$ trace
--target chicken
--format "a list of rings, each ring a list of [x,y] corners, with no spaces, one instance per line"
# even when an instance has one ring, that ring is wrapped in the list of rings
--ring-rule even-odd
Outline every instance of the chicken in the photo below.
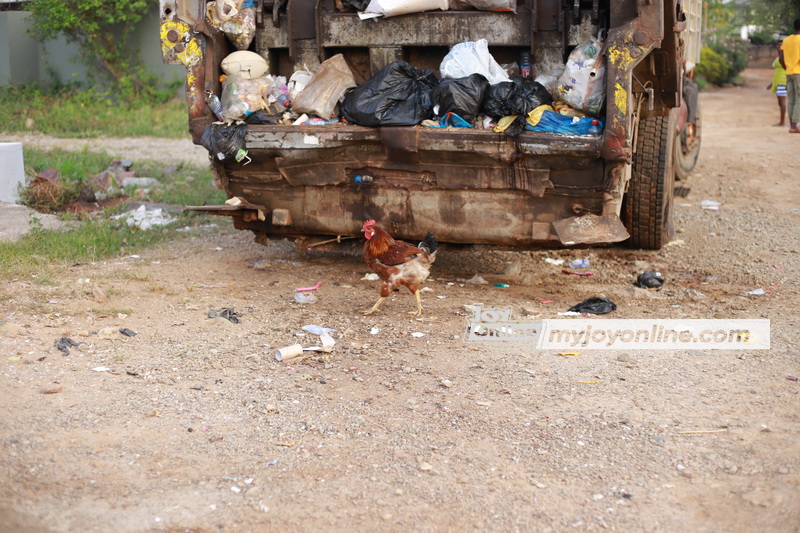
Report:
[[[362,229],[367,240],[364,245],[363,258],[366,263],[380,278],[383,282],[380,292],[380,300],[370,309],[364,313],[368,315],[374,313],[380,305],[392,292],[401,286],[405,286],[415,295],[417,303],[417,309],[409,313],[421,316],[423,310],[420,297],[420,286],[428,277],[431,264],[435,261],[438,243],[432,234],[428,233],[424,240],[416,246],[406,242],[395,239],[382,229],[376,225],[375,220],[367,220],[363,225]]]

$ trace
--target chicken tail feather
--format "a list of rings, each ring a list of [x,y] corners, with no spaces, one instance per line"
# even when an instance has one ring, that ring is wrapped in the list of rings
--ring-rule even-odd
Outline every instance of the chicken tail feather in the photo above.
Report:
[[[419,249],[428,251],[430,255],[432,254],[437,250],[438,246],[438,242],[435,238],[432,233],[429,232],[422,242],[420,242],[418,246]]]

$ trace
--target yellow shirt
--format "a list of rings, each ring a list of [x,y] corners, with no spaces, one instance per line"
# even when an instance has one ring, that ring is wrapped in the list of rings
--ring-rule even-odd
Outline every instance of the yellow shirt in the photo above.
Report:
[[[795,75],[800,74],[800,34],[794,34],[784,39],[782,44],[782,48],[784,60],[787,75]]]
[[[777,85],[783,85],[785,86],[787,82],[786,73],[779,60],[777,57],[773,62],[772,66],[774,70],[772,85],[771,90],[773,93],[777,93]]]

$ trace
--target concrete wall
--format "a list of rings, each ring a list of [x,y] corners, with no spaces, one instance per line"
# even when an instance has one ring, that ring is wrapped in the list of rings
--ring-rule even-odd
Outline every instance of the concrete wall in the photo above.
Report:
[[[33,37],[27,34],[26,30],[27,26],[24,21],[26,13],[14,11],[0,12],[0,84],[7,84],[12,82],[21,83],[39,80],[39,57],[38,44]]]
[[[53,82],[87,81],[87,68],[73,59],[78,55],[76,46],[68,43],[62,38],[41,43],[27,33],[28,24],[25,20],[29,13],[20,11],[1,11],[0,16],[0,85],[33,81],[48,83]],[[159,36],[159,8],[157,3],[140,23],[135,38],[144,64],[165,82],[182,79],[185,73],[184,68],[162,64]]]

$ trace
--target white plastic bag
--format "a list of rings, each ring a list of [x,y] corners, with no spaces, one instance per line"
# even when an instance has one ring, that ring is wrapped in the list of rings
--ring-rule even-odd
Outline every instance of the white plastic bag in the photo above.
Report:
[[[477,41],[456,44],[444,58],[440,65],[440,74],[442,78],[456,79],[467,77],[476,73],[485,76],[491,85],[510,80],[509,76],[491,55],[488,48],[488,42],[485,38]]]
[[[291,100],[295,100],[298,94],[302,92],[306,85],[310,82],[314,75],[304,63],[304,68],[296,71],[292,75],[289,80],[288,87],[288,95]]]
[[[604,43],[596,39],[592,39],[592,43],[586,43],[578,46],[571,52],[564,72],[559,79],[557,89],[559,97],[573,107],[593,115],[598,115],[605,101],[606,89],[606,75],[604,49]]]

